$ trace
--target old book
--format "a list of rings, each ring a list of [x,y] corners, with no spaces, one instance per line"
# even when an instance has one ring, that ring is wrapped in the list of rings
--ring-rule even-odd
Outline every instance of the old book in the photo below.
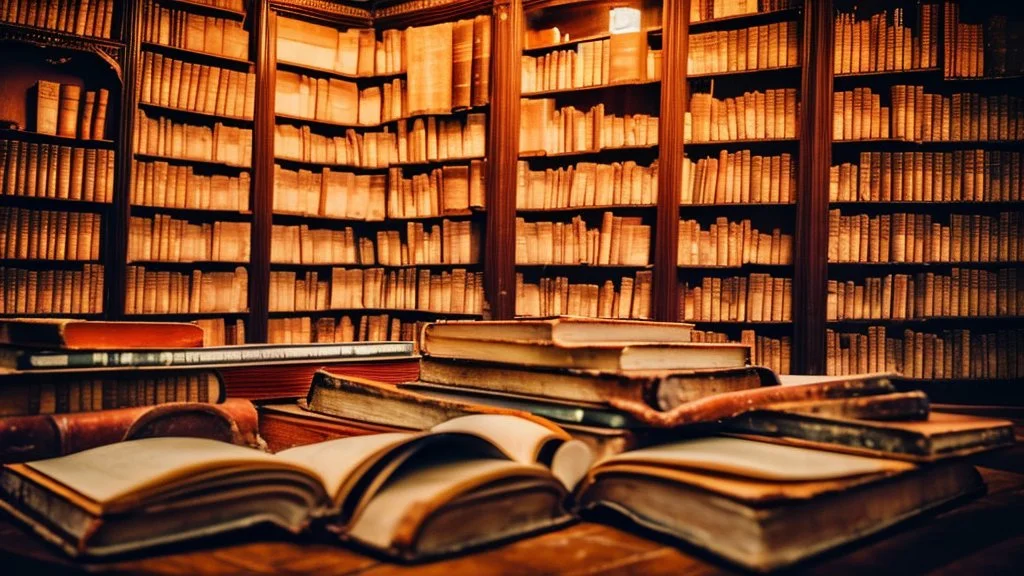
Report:
[[[100,557],[227,532],[258,522],[274,524],[294,533],[306,531],[314,520],[341,539],[409,560],[457,552],[559,525],[571,518],[563,507],[567,481],[589,465],[589,450],[565,450],[568,434],[512,416],[492,415],[455,419],[422,433],[374,435],[340,439],[287,450],[273,455],[212,440],[184,438],[151,438],[115,444],[56,459],[10,465],[3,470],[0,505],[73,556]],[[515,502],[516,520],[503,516],[500,528],[489,521]],[[170,498],[177,506],[153,510],[153,498]],[[255,481],[262,486],[258,497],[245,496]],[[76,528],[69,529],[68,514],[83,518]],[[48,513],[60,501],[66,513]],[[205,504],[198,507],[191,503],[201,496]],[[473,506],[459,505],[472,498]]]
[[[194,348],[203,346],[202,329],[189,323],[137,322],[111,322],[56,319],[14,319],[0,321],[0,344],[11,346],[74,350],[108,350],[142,348]]]
[[[0,463],[10,463],[62,456],[113,443],[149,437],[179,436],[211,439],[254,448],[259,447],[257,413],[250,401],[238,399],[231,399],[220,405],[179,401],[171,404],[90,412],[0,418]]]
[[[740,416],[727,424],[725,429],[744,434],[753,434],[791,445],[920,462],[928,462],[971,454],[1016,443],[1011,421],[973,416],[932,412],[924,421],[883,421],[773,410],[769,411],[754,411]]]
[[[431,26],[411,27],[406,30],[407,45],[419,48],[408,52],[407,89],[408,114],[447,114],[452,110],[453,60],[453,45],[454,23],[448,22]]]
[[[393,432],[413,432],[415,428],[371,423],[318,413],[302,408],[295,401],[284,403],[274,403],[262,404],[258,407],[260,436],[266,441],[269,449],[273,452],[338,438]]]
[[[36,132],[44,134],[57,135],[58,122],[60,107],[61,84],[54,82],[39,80],[36,85],[36,101],[35,120]]]
[[[77,126],[80,102],[82,91],[81,87],[70,84],[61,84],[59,92],[59,109],[57,119],[57,124],[56,135],[74,138],[77,134]]]
[[[474,50],[474,21],[469,19],[457,21],[454,25],[453,33],[452,64],[452,106],[456,108],[469,108],[472,103],[472,77]]]
[[[604,342],[689,342],[692,324],[599,319],[577,316],[559,316],[554,318],[507,321],[442,322],[428,324],[424,330],[424,338],[436,338],[472,340],[480,338],[498,341],[526,340],[564,345]]]
[[[429,357],[422,359],[420,381],[443,385],[584,403],[606,404],[613,398],[638,402],[663,410],[669,410],[681,404],[712,395],[774,384],[777,380],[770,371],[755,367],[707,371],[624,374],[582,370],[540,370],[512,365],[481,362],[470,362]]]
[[[780,568],[883,529],[898,522],[961,497],[982,492],[985,484],[971,465],[957,461],[922,467],[904,462],[803,449],[734,438],[701,438],[632,451],[603,460],[588,473],[578,489],[578,507],[585,517],[590,510],[607,508],[646,528],[683,540],[749,569],[764,572]]]

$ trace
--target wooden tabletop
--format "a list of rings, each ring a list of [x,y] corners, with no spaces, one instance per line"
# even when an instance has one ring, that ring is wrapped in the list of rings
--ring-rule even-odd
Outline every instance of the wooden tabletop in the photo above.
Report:
[[[287,574],[385,576],[416,574],[439,576],[511,574],[614,575],[690,575],[733,574],[741,571],[692,547],[646,533],[586,521],[558,530],[463,557],[421,565],[401,565],[374,558],[326,541],[314,542],[299,537],[283,540],[279,532],[256,531],[175,551],[112,563],[87,566],[76,564],[5,516],[0,516],[0,575],[73,573],[85,570],[115,574],[217,575],[236,574]],[[988,486],[987,495],[903,523],[863,541],[831,552],[800,565],[797,572],[814,574],[872,576],[887,574],[1021,574],[1024,563],[1024,445],[974,459]]]

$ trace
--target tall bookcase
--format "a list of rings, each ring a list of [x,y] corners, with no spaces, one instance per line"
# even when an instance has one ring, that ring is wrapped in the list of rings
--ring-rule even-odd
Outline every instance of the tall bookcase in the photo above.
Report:
[[[1021,9],[1014,5],[955,1],[539,0],[417,0],[344,3],[315,0],[89,2],[112,9],[109,38],[92,35],[105,19],[68,17],[21,2],[0,17],[0,39],[11,62],[0,75],[0,116],[24,130],[2,131],[3,209],[97,214],[101,223],[97,254],[69,256],[22,239],[4,222],[4,313],[53,314],[67,300],[71,314],[100,318],[164,318],[224,322],[224,340],[271,341],[410,337],[416,321],[568,313],[695,321],[702,338],[750,341],[760,361],[783,372],[820,373],[872,369],[899,370],[941,399],[1020,403],[1019,317],[1021,165]],[[37,80],[69,84],[109,94],[103,139],[35,134]],[[112,195],[80,194],[47,193],[54,148],[79,161],[109,150],[115,163],[102,174]],[[239,267],[248,277],[245,303],[229,311],[199,297],[199,308],[156,314],[152,304],[193,296],[194,275],[232,274]],[[191,135],[218,132],[233,151],[241,133],[253,143],[228,160],[173,139],[187,124]],[[157,219],[162,235],[226,233],[218,252],[196,259],[194,242],[177,242],[152,252]],[[198,98],[205,69],[245,80],[222,104]],[[303,42],[319,42],[301,26],[315,25],[332,56],[278,58],[281,45],[297,34]],[[138,265],[156,272],[150,312],[138,314]],[[23,142],[38,144],[33,188],[19,170]],[[278,94],[306,85],[306,110],[279,109]],[[152,6],[184,15],[154,40]],[[221,21],[246,48],[224,56],[224,37],[205,23]],[[164,152],[147,149],[154,118],[169,136]],[[176,105],[163,90],[164,77],[178,86]],[[346,207],[320,200],[342,189]],[[31,282],[37,293],[33,309],[24,297]],[[334,97],[355,92],[355,109]],[[360,39],[373,64],[360,66]],[[347,41],[356,58],[337,56]],[[147,150],[135,148],[145,127]],[[473,91],[485,72],[488,89]],[[41,172],[42,144],[51,151]],[[167,280],[182,274],[174,292]]]

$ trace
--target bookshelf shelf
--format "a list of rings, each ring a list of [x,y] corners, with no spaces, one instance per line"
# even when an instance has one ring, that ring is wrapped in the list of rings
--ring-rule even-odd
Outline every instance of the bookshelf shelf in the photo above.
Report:
[[[407,168],[411,169],[420,168],[428,168],[448,166],[470,165],[474,161],[482,161],[486,159],[485,157],[460,157],[453,158],[412,162],[397,162],[389,163],[388,168]]]
[[[341,72],[331,69],[323,68],[300,63],[277,60],[277,68],[307,75],[332,78],[365,84],[380,83],[407,76],[405,72],[400,72],[388,74],[360,75],[354,75]]]
[[[556,269],[561,269],[569,271],[576,270],[594,270],[611,271],[650,270],[654,268],[653,264],[635,265],[623,265],[619,264],[613,265],[607,265],[587,264],[583,263],[577,264],[528,264],[516,263],[516,269],[534,269],[539,270]]]
[[[15,140],[25,142],[31,142],[53,144],[78,148],[111,149],[115,149],[115,142],[111,140],[102,140],[84,139],[39,133],[26,130],[0,129],[0,140]]]
[[[232,57],[211,53],[169,46],[151,42],[141,42],[141,50],[158,53],[180,60],[240,70],[247,72],[251,71],[253,64],[250,60]]]
[[[656,144],[652,145],[609,147],[599,149],[556,153],[536,152],[529,152],[520,154],[520,159],[528,161],[542,161],[547,160],[561,162],[592,161],[602,160],[607,161],[615,161],[622,156],[632,158],[638,156],[656,156],[660,147]]]
[[[253,123],[253,119],[249,118],[220,115],[218,114],[196,111],[149,103],[140,102],[138,107],[155,115],[165,116],[208,123],[218,122],[228,125],[247,127],[251,127]]]
[[[315,170],[326,168],[336,171],[340,171],[364,173],[385,173],[389,170],[387,166],[377,167],[369,167],[340,164],[307,161],[281,157],[275,157],[274,162],[284,167],[292,168],[307,169],[311,168]]]
[[[680,211],[685,213],[689,210],[728,210],[741,211],[745,209],[752,209],[756,210],[769,209],[787,209],[794,208],[797,204],[796,202],[762,203],[745,203],[738,202],[734,203],[709,203],[679,204]]]
[[[827,324],[831,326],[870,326],[882,324],[887,326],[943,324],[976,324],[987,325],[995,323],[1018,324],[1024,322],[1024,316],[934,316],[930,317],[904,318],[887,318],[827,320]]]
[[[72,269],[79,269],[86,265],[101,265],[104,263],[99,260],[79,260],[57,259],[35,258],[3,258],[3,265],[4,267],[35,269],[44,269],[49,268],[65,270]]]
[[[42,48],[61,48],[85,52],[103,52],[111,55],[119,53],[125,49],[125,44],[117,40],[99,37],[79,35],[52,29],[25,25],[9,22],[0,22],[0,40],[25,43]]]
[[[972,201],[895,201],[830,201],[829,205],[834,207],[859,209],[866,208],[906,207],[937,208],[947,208],[951,210],[990,209],[1017,209],[1024,208],[1024,200],[1006,200],[994,201],[990,200]]]
[[[404,121],[409,121],[417,119],[425,119],[431,117],[449,119],[455,117],[461,117],[469,114],[485,112],[489,110],[490,104],[483,104],[485,105],[455,108],[447,112],[427,112],[407,115],[382,121],[377,126],[379,127],[391,125]]]
[[[703,32],[712,30],[740,28],[792,19],[800,15],[803,10],[799,7],[777,10],[765,11],[690,22],[689,26],[691,33]]]
[[[152,260],[128,260],[128,265],[157,269],[162,268],[182,270],[183,269],[204,269],[208,268],[219,269],[232,269],[240,267],[249,267],[249,261],[226,261],[210,260],[188,261]]]
[[[575,88],[569,88],[529,92],[523,92],[521,96],[524,98],[544,98],[553,96],[557,96],[586,93],[598,90],[610,90],[634,88],[639,89],[647,89],[661,85],[661,80],[644,80],[640,81],[613,83]]]
[[[252,170],[251,167],[236,165],[224,162],[176,157],[142,153],[134,153],[135,158],[140,160],[159,161],[177,165],[188,165],[216,169],[226,170],[234,172],[248,172]]]
[[[693,323],[699,325],[714,325],[726,327],[731,326],[737,326],[741,327],[746,325],[761,327],[765,328],[770,327],[775,327],[786,328],[790,327],[795,323],[791,320],[767,321],[735,320],[707,320],[681,319],[681,321]]]
[[[247,316],[251,312],[247,311],[219,311],[197,312],[163,313],[127,313],[123,316],[130,318],[149,320],[186,321],[190,319],[214,319],[224,317],[234,317]]]
[[[36,318],[51,319],[57,316],[64,318],[74,318],[88,320],[100,320],[104,318],[104,313],[67,313],[63,312],[57,313],[0,313],[0,318]]]
[[[1017,150],[1022,146],[1022,142],[1018,140],[983,140],[931,141],[915,141],[889,138],[891,139],[884,139],[832,140],[834,145],[846,148],[862,148],[869,147],[876,151],[912,151],[920,149],[938,150],[977,149],[975,148]]]
[[[244,21],[247,15],[245,11],[240,11],[189,0],[157,0],[159,4],[166,6],[169,8],[179,9],[198,14],[203,14],[220,18],[226,18]]]
[[[725,149],[746,148],[757,149],[770,148],[776,146],[784,146],[796,148],[800,141],[796,138],[778,138],[770,139],[766,138],[764,139],[724,140],[716,141],[687,141],[683,144],[685,150],[694,149],[702,150],[715,149],[713,150]]]
[[[446,219],[465,218],[477,217],[486,214],[485,209],[470,209],[472,210],[451,213],[442,215],[416,216],[406,216],[402,217],[396,216],[388,216],[387,221],[437,221]]]
[[[356,123],[350,124],[338,123],[312,118],[281,113],[275,113],[276,121],[282,122],[298,126],[306,126],[315,127],[328,130],[364,129],[371,129],[380,128],[382,124],[360,124]]]
[[[278,211],[273,211],[273,218],[276,223],[293,223],[298,224],[310,222],[329,223],[342,223],[350,225],[357,224],[379,224],[385,222],[382,220],[372,220],[337,217]]]
[[[161,206],[137,204],[131,204],[131,212],[138,213],[149,215],[156,214],[168,214],[194,218],[208,219],[229,220],[235,221],[246,220],[252,216],[252,211],[242,211],[219,209],[212,209],[177,207]]]
[[[524,215],[542,215],[547,214],[570,215],[576,215],[580,213],[599,212],[604,212],[608,211],[617,212],[648,212],[656,209],[657,205],[653,204],[649,205],[639,204],[614,204],[612,205],[597,205],[544,208],[517,208],[516,213]]]
[[[960,261],[956,262],[828,262],[828,266],[842,267],[863,266],[875,268],[948,268],[952,267],[981,268],[1016,267],[1024,265],[1024,262],[1017,261],[1011,262],[1002,261],[998,262],[993,261],[981,262]]]
[[[971,77],[944,77],[943,80],[947,82],[954,82],[960,84],[992,82],[996,82],[1015,83],[1024,81],[1024,74],[1019,74],[1017,75],[981,76]]]
[[[435,318],[480,319],[484,318],[482,314],[468,313],[461,313],[438,311],[411,309],[379,308],[334,308],[325,310],[295,311],[270,311],[271,317],[309,316],[321,316],[362,315],[378,315],[382,314],[412,316],[423,318]]]
[[[763,79],[793,77],[798,78],[800,70],[802,69],[802,65],[792,65],[790,66],[781,66],[743,70],[724,71],[695,74],[687,74],[687,79],[692,80],[715,79],[720,78],[727,79],[752,77],[751,78]]]
[[[66,210],[82,212],[102,212],[108,210],[113,204],[109,202],[103,202],[47,197],[16,195],[0,195],[0,205],[59,210]]]
[[[305,263],[301,264],[291,263],[271,262],[271,268],[281,270],[311,270],[337,268],[381,268],[390,270],[411,269],[423,268],[426,269],[438,269],[443,270],[455,268],[474,269],[479,269],[482,263],[463,263],[459,264],[447,263],[414,264],[398,265],[390,265],[358,263],[314,264]]]
[[[757,271],[760,270],[785,270],[792,269],[794,265],[792,263],[788,264],[767,264],[745,263],[737,266],[719,265],[707,265],[693,264],[677,265],[678,271],[683,272],[692,270],[696,271],[707,270],[713,271],[718,270],[738,271],[743,270]]]
[[[938,74],[941,78],[942,69],[938,67],[928,67],[926,68],[915,68],[899,70],[890,70],[866,72],[834,73],[834,79],[870,79],[874,78],[891,79],[894,81],[901,81],[905,79],[911,79],[918,80],[920,76],[930,77]]]

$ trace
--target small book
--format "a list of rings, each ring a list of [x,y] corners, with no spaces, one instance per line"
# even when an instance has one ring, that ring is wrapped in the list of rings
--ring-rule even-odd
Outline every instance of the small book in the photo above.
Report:
[[[735,438],[714,437],[678,442],[623,453],[602,461],[590,470],[577,490],[578,509],[586,518],[592,510],[608,509],[641,526],[690,543],[748,569],[764,572],[784,567],[811,556],[858,539],[962,497],[983,492],[985,483],[971,465],[959,460],[920,467],[907,462],[820,451]]]
[[[199,326],[188,323],[136,322],[114,322],[65,319],[34,319],[22,319],[0,320],[0,344],[22,347],[73,350],[92,350],[187,348],[201,347],[203,343],[203,331]]]
[[[412,560],[457,552],[561,525],[572,518],[564,507],[568,490],[590,465],[590,452],[559,430],[508,415],[486,415],[454,419],[422,433],[389,433],[338,439],[283,451],[274,455],[213,440],[190,438],[149,438],[110,445],[58,458],[6,466],[0,474],[0,506],[73,556],[105,557],[242,529],[255,524],[270,523],[296,533],[322,527],[340,539],[391,556]]]

